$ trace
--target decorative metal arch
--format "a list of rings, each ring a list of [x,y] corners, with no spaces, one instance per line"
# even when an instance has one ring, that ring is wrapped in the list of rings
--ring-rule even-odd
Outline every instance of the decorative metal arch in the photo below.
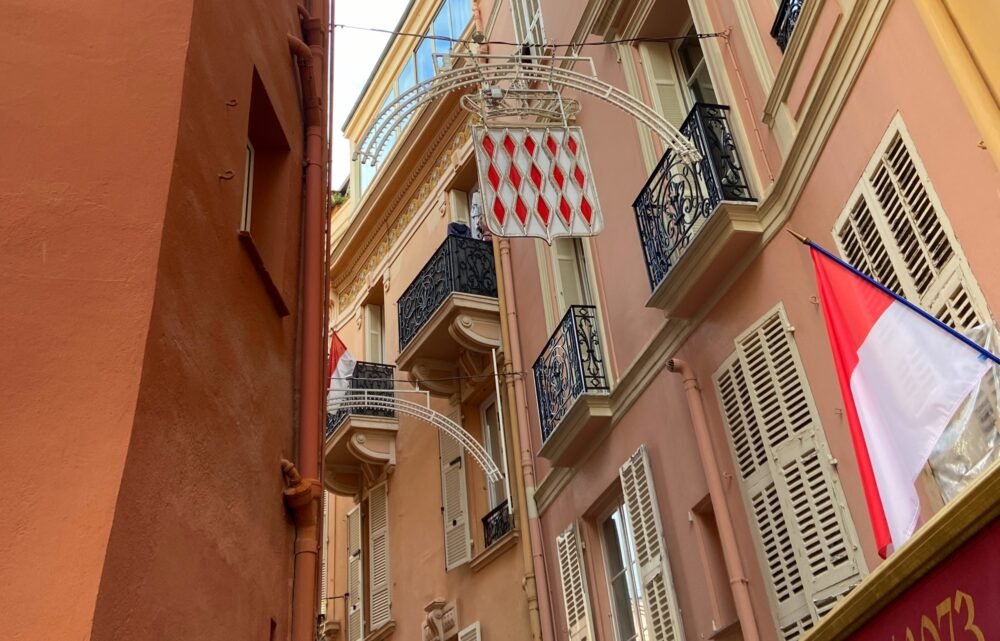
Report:
[[[361,140],[353,157],[374,166],[396,129],[403,124],[423,105],[446,94],[477,86],[481,88],[487,101],[493,96],[499,99],[505,91],[497,89],[504,86],[522,89],[542,84],[557,94],[563,89],[572,89],[598,98],[623,111],[646,126],[663,140],[665,144],[687,159],[697,160],[700,156],[693,144],[659,114],[635,98],[598,78],[592,59],[575,56],[550,56],[542,58],[514,59],[508,56],[498,56],[463,54],[452,54],[446,58],[467,61],[460,67],[440,71],[432,78],[418,84],[401,94],[380,112]],[[573,65],[582,62],[590,66],[590,74],[571,69]],[[531,115],[530,107],[525,107],[524,115]],[[568,62],[568,67],[558,66]]]
[[[327,410],[333,412],[342,409],[377,409],[394,411],[413,417],[430,424],[454,438],[470,453],[475,461],[483,469],[491,483],[503,480],[503,474],[483,446],[464,430],[461,426],[442,414],[420,404],[390,395],[384,390],[351,389],[349,393],[338,399],[328,400]]]

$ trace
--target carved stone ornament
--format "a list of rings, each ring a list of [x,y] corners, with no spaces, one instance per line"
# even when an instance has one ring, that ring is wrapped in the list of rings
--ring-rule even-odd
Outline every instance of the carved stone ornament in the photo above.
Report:
[[[454,603],[446,603],[442,600],[434,600],[425,607],[426,617],[423,626],[423,641],[446,641],[456,636],[458,629],[457,623],[456,608]]]

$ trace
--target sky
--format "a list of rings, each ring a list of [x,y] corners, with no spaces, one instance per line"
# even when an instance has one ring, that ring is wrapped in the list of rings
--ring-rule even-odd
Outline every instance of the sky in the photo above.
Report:
[[[349,174],[350,164],[350,147],[342,132],[344,123],[384,48],[388,34],[334,27],[334,70],[332,175],[331,184],[334,189],[339,189]],[[408,0],[337,0],[335,12],[335,24],[392,29],[397,25]]]

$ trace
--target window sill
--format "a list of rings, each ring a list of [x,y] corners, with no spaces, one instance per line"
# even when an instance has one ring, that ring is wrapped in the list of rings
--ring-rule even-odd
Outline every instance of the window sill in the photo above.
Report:
[[[481,570],[498,558],[507,550],[515,547],[519,537],[518,530],[515,528],[496,541],[491,546],[480,552],[470,561],[470,568],[474,574]]]
[[[253,238],[249,231],[239,231],[239,239],[244,248],[247,252],[254,267],[261,279],[267,293],[279,317],[284,317],[290,314],[289,309],[277,285],[272,278],[265,265],[263,259]]]
[[[738,618],[712,631],[706,638],[712,641],[723,639],[734,639],[741,638],[738,636],[740,625]]]
[[[369,633],[364,639],[364,641],[380,641],[389,637],[394,631],[396,627],[396,624],[394,620],[389,620],[377,629]]]
[[[763,122],[769,126],[774,125],[779,106],[787,97],[797,73],[817,22],[826,0],[807,0],[804,4],[786,48],[780,66],[770,90],[763,112]]]

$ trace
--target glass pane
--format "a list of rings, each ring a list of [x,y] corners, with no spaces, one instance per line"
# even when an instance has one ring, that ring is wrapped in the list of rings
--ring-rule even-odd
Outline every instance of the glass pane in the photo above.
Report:
[[[399,77],[397,86],[400,97],[404,92],[413,87],[416,83],[415,66],[414,57],[411,56],[404,67]]]
[[[432,56],[432,40],[424,39],[416,50],[416,59],[417,81],[422,82],[431,79],[434,74],[434,66]]]
[[[472,4],[471,0],[447,0],[447,4],[451,5],[451,24],[453,36],[457,38],[463,33],[472,18]]]
[[[365,192],[370,184],[378,168],[371,166],[366,162],[361,164],[360,169],[360,189],[361,193]]]
[[[619,546],[620,536],[616,520],[617,511],[614,515],[606,520],[603,525],[603,532],[607,556],[608,571],[610,575],[614,576],[620,574],[624,568],[624,563],[621,546]]]
[[[614,608],[618,631],[617,630],[620,641],[629,641],[635,638],[635,627],[633,617],[633,605],[628,587],[627,576],[622,574],[612,581],[612,597],[614,601]]]
[[[602,525],[602,535],[606,552],[606,561],[613,612],[618,641],[629,641],[636,637],[636,622],[639,616],[639,600],[631,584],[627,539],[622,509],[620,505]]]
[[[444,3],[435,17],[432,26],[434,36],[453,37],[449,16],[449,11],[448,4]],[[434,47],[436,52],[441,53],[449,52],[451,49],[451,43],[443,40],[436,40]]]
[[[717,104],[718,100],[711,82],[707,66],[703,61],[689,81],[689,86],[695,101],[704,103]]]

